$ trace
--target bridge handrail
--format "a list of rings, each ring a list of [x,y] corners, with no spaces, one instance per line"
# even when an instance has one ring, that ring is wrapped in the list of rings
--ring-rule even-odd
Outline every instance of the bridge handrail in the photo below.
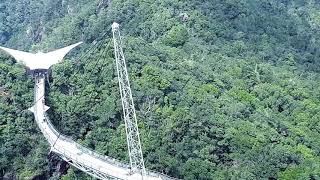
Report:
[[[121,168],[129,169],[131,167],[127,164],[122,162],[108,156],[103,155],[93,151],[94,150],[91,150],[78,143],[73,140],[73,138],[63,135],[56,130],[47,115],[45,115],[45,117],[49,127],[58,138],[65,141],[69,142],[73,144],[84,152],[84,153],[89,154],[97,158],[98,159],[102,159],[100,160],[106,161],[111,164]]]
[[[46,121],[47,122],[50,129],[58,138],[69,142],[73,144],[84,152],[84,153],[92,155],[97,158],[102,160],[108,162],[108,163],[121,168],[128,169],[128,171],[130,167],[129,164],[124,163],[111,157],[99,154],[99,153],[93,151],[74,141],[73,138],[63,135],[56,130],[47,115],[45,115]],[[175,179],[177,178],[173,178],[165,174],[161,173],[151,170],[147,170],[147,175],[155,177],[159,177],[162,179]],[[56,148],[56,150],[60,151],[64,155],[76,160],[80,160],[76,157],[73,157],[65,148],[61,147],[60,148]],[[44,132],[49,136],[49,134],[48,132],[47,134],[45,130]]]
[[[96,157],[96,158],[109,163],[109,164],[126,170],[130,170],[130,168],[129,164],[125,163],[122,162],[111,157],[100,154],[89,149],[78,143],[70,137],[63,135],[57,131],[52,123],[46,113],[44,113],[44,117],[47,124],[49,128],[52,132],[57,138],[54,142],[52,139],[50,135],[41,124],[40,120],[36,120],[39,127],[42,131],[45,137],[49,142],[51,146],[63,155],[80,163],[79,158],[80,156],[72,156],[72,153],[68,152],[65,148],[55,143],[58,139],[69,142],[73,144],[80,149],[82,153],[85,153],[90,155]],[[158,177],[162,179],[170,179],[174,180],[177,178],[173,178],[165,174],[150,170],[147,170],[145,174],[154,177]],[[37,94],[37,86],[35,82],[35,86],[34,93]],[[36,96],[34,97],[34,101],[36,104],[38,100]],[[34,108],[35,114],[38,108]],[[92,164],[92,162],[89,167],[93,169]],[[42,106],[45,106],[44,102],[43,102]],[[87,163],[86,166],[88,166]],[[55,148],[58,147],[60,148]]]
[[[124,163],[121,162],[115,159],[95,152],[83,146],[76,142],[70,137],[63,135],[56,130],[54,126],[51,122],[49,118],[45,112],[44,117],[49,128],[58,138],[57,140],[60,139],[69,142],[73,144],[87,154],[93,155],[95,157],[104,161],[106,161],[110,164],[114,165],[121,168],[129,169],[130,166],[128,164]],[[52,142],[52,139],[50,135],[40,123],[39,120],[37,122],[39,127],[42,131],[45,137],[49,142],[52,145],[54,145],[54,142]],[[61,147],[61,148],[55,150],[62,151],[60,150],[64,151],[61,153],[65,153],[67,152],[65,149]],[[35,85],[34,92],[34,94],[37,94],[37,85]],[[35,104],[38,100],[36,96],[35,95],[34,99]],[[36,112],[37,111],[37,107],[33,110]]]
[[[51,130],[53,130],[58,137],[64,140],[72,143],[80,149],[85,153],[92,155],[99,159],[106,161],[110,164],[114,165],[118,167],[128,169],[130,168],[129,164],[124,163],[111,157],[103,155],[100,154],[91,150],[76,142],[70,137],[63,135],[56,130],[51,122],[48,117],[49,116],[45,116]],[[155,177],[162,177],[166,179],[175,179],[165,174],[161,173],[151,170],[147,170],[147,175]],[[66,150],[62,148],[65,154]],[[59,149],[58,149],[56,150],[61,150]]]

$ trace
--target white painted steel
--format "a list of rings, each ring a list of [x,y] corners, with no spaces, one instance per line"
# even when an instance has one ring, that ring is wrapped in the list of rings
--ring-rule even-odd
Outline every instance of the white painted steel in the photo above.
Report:
[[[99,154],[82,146],[71,139],[61,134],[54,128],[46,114],[49,107],[45,105],[45,74],[43,70],[49,69],[52,65],[60,62],[67,53],[75,47],[81,44],[82,42],[77,43],[61,49],[47,53],[41,53],[34,54],[2,47],[0,49],[10,54],[19,62],[24,64],[32,70],[35,70],[34,76],[35,80],[34,93],[35,97],[33,106],[29,110],[33,112],[37,124],[44,136],[51,146],[51,151],[57,154],[67,162],[79,169],[97,178],[101,179],[148,180],[173,179],[163,174],[145,170],[142,153],[136,117],[128,75],[122,48],[120,32],[119,31],[119,24],[115,23],[112,26],[114,38],[115,51],[119,82],[125,121],[130,161],[130,166],[124,163],[122,163],[110,157]]]
[[[86,148],[67,137],[60,134],[54,127],[46,115],[47,106],[45,104],[45,75],[40,73],[35,75],[35,102],[34,106],[29,109],[34,113],[35,118],[36,122],[44,136],[50,144],[51,150],[56,153],[69,163],[83,171],[97,178],[102,179],[114,179],[137,180],[145,179],[148,180],[153,180],[166,179],[166,177],[161,177],[162,175],[150,172],[143,176],[139,173],[132,173],[129,165],[121,163],[114,159],[106,156],[101,155]]]
[[[138,126],[137,121],[134,104],[127,70],[126,63],[122,47],[122,41],[121,37],[118,23],[114,22],[112,25],[113,38],[114,42],[114,48],[116,63],[118,78],[122,104],[123,108],[123,113],[125,124],[128,148],[131,170],[136,173],[140,173],[143,175],[146,173],[144,163],[141,145]]]
[[[23,64],[32,70],[41,69],[48,69],[54,64],[56,64],[62,61],[65,55],[78,45],[82,44],[82,41],[78,43],[74,44],[57,50],[46,53],[40,52],[36,53],[36,54],[7,48],[3,47],[0,46],[0,49],[4,51],[14,57],[18,62]]]

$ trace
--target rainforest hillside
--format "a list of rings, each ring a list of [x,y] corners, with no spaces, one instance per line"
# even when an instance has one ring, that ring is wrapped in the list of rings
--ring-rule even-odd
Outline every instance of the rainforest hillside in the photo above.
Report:
[[[64,62],[53,66],[47,85],[46,105],[50,106],[49,117],[58,130],[91,149],[127,163],[128,158],[124,125],[113,52],[111,25],[116,20],[120,25],[138,119],[146,168],[178,178],[208,180],[214,179],[229,180],[239,179],[248,180],[277,179],[286,180],[303,179],[320,180],[320,2],[313,0],[136,0],[12,0],[0,2],[0,45],[21,50],[34,52],[41,50],[45,52],[81,41],[85,43],[68,55]],[[32,113],[27,110],[33,103],[33,90],[34,80],[28,75],[23,65],[15,63],[14,59],[1,52],[0,59],[0,179],[46,179],[81,180],[92,179],[89,175],[70,167],[54,154],[49,154],[50,149],[35,122]]]

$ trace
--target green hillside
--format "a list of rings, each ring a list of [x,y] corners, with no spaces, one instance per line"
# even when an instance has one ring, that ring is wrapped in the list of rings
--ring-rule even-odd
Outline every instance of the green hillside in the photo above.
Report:
[[[53,67],[47,91],[46,104],[51,107],[48,112],[53,124],[64,134],[93,150],[125,162],[129,161],[127,151],[125,132],[113,52],[111,25],[114,21],[119,22],[124,40],[124,46],[137,113],[146,168],[183,179],[260,180],[265,179],[296,180],[320,180],[320,2],[313,0],[173,0],[52,0],[11,0],[0,3],[0,45],[26,51],[51,50],[80,41],[85,42],[61,63]],[[0,178],[15,179],[53,179],[73,180],[92,179],[89,175],[69,166],[54,154],[49,154],[50,148],[35,122],[32,113],[27,110],[33,103],[33,80],[27,73],[24,67],[2,52],[0,58]]]

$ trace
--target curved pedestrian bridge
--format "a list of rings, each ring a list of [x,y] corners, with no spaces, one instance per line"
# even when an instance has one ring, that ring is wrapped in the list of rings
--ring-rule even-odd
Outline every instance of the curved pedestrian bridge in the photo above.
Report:
[[[46,114],[46,111],[50,108],[45,105],[45,75],[41,73],[35,74],[35,87],[34,85],[35,102],[33,107],[28,109],[33,112],[37,124],[46,139],[49,143],[51,147],[51,151],[59,155],[63,159],[67,162],[79,169],[97,178],[102,179],[114,179],[137,180],[150,180],[173,179],[162,174],[149,171],[144,175],[137,173],[131,173],[129,165],[120,162],[110,157],[101,155],[93,151],[86,148],[72,140],[72,139],[62,135],[54,128]]]

